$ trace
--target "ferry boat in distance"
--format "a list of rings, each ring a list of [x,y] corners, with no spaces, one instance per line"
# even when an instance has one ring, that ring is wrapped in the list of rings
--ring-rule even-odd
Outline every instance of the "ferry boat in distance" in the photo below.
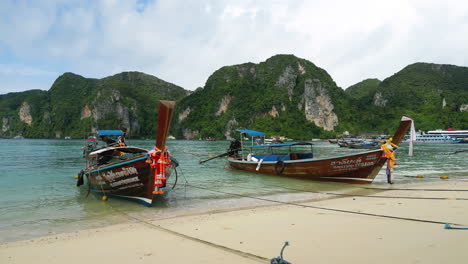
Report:
[[[453,138],[450,136],[442,135],[422,134],[416,134],[416,140],[412,142],[417,143],[444,143],[449,144],[454,143],[458,143],[459,140],[457,138]],[[409,136],[406,136],[403,142],[404,143],[409,143]]]
[[[457,139],[461,138],[465,138],[468,137],[468,130],[455,130],[449,127],[447,130],[443,130],[439,129],[438,130],[428,131],[427,135],[435,135],[448,136],[452,138],[457,138]]]
[[[415,143],[457,143],[464,138],[468,138],[468,130],[455,130],[449,127],[447,130],[441,130],[441,129],[429,131],[426,133],[420,133],[416,134],[416,138]],[[409,143],[409,137],[405,137],[404,143]]]

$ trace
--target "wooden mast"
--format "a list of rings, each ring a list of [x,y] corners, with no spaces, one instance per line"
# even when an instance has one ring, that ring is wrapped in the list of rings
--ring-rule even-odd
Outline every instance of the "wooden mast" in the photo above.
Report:
[[[412,121],[413,121],[411,117],[404,115],[401,119],[400,124],[397,130],[395,131],[392,142],[393,143],[397,145],[401,142],[405,135],[408,129],[411,125]]]
[[[158,126],[156,136],[156,141],[155,146],[159,149],[163,151],[165,146],[166,141],[168,134],[171,121],[175,105],[175,101],[161,101],[159,102],[158,113]]]

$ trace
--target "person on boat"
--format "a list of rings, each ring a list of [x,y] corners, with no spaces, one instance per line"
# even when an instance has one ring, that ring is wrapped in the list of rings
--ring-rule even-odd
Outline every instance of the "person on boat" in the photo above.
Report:
[[[386,143],[381,146],[381,148],[383,152],[383,157],[388,159],[387,160],[387,166],[386,170],[387,178],[387,182],[390,184],[394,184],[392,172],[392,167],[396,165],[395,160],[395,151],[398,147],[396,144],[392,143],[393,138],[389,138],[386,142]]]
[[[118,139],[118,145],[122,147],[126,146],[125,139],[127,129],[126,128],[122,128],[124,129],[120,129],[123,131],[123,135],[119,136]]]
[[[231,141],[228,152],[228,155],[232,157],[238,157],[239,155],[239,151],[241,148],[241,142],[237,139],[233,140],[235,141]]]

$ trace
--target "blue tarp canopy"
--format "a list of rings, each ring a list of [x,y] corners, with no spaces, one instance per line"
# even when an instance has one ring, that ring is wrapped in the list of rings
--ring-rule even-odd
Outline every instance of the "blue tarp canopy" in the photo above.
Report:
[[[124,132],[120,130],[97,130],[97,135],[102,136],[119,136],[124,135]]]
[[[265,136],[265,134],[261,132],[250,130],[245,130],[237,129],[239,130],[235,130],[237,131],[248,134],[248,135],[253,136]]]

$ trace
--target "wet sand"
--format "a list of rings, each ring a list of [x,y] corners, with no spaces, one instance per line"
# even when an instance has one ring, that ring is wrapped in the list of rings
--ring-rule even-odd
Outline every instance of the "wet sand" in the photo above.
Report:
[[[468,230],[444,229],[444,223],[458,224],[462,227],[468,227],[468,191],[423,191],[421,189],[468,190],[468,181],[450,180],[412,186],[415,190],[388,190],[370,195],[385,196],[380,198],[355,196],[285,205],[266,206],[225,212],[217,212],[159,220],[134,218],[129,214],[130,223],[45,237],[36,239],[0,244],[0,263],[207,263],[269,263],[269,259],[278,256],[284,242],[289,241],[290,245],[284,250],[284,258],[293,263],[465,263],[468,258]],[[403,186],[394,185],[387,187],[396,189]]]

